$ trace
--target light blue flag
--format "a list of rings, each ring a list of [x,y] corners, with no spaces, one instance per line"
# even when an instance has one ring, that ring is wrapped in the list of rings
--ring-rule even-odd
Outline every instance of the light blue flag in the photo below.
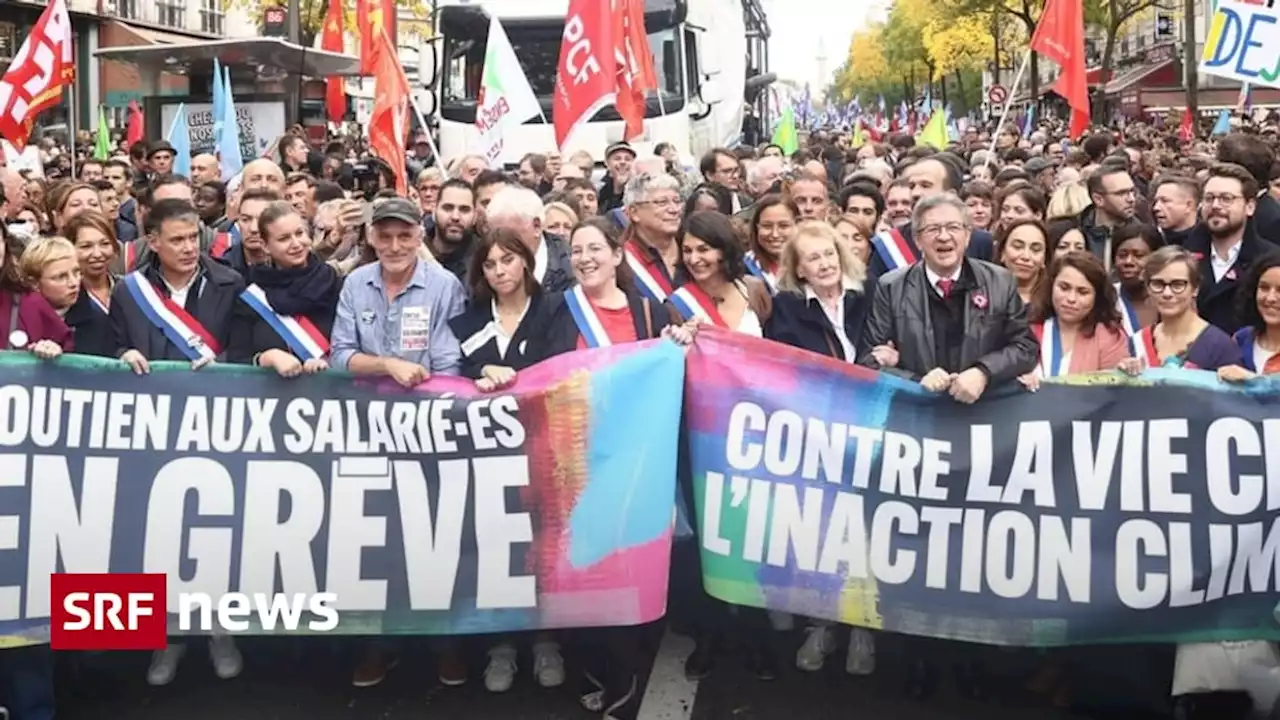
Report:
[[[1214,136],[1224,136],[1229,134],[1231,129],[1230,120],[1230,111],[1225,109],[1220,112],[1211,134]]]
[[[243,160],[239,138],[239,130],[229,73],[229,69],[224,69],[222,114],[223,120],[223,132],[219,140],[218,149],[223,181],[226,182],[240,174],[243,168]]]
[[[223,125],[224,98],[223,81],[223,72],[219,60],[215,57],[213,67],[214,75],[212,93],[213,146],[215,150],[219,148]]]
[[[1024,125],[1022,129],[1022,138],[1029,138],[1035,126],[1035,122],[1036,110],[1034,105],[1030,105],[1024,117]]]
[[[178,107],[167,133],[166,139],[174,148],[173,172],[189,178],[191,170],[191,151],[190,134],[188,120],[188,111],[184,103]]]

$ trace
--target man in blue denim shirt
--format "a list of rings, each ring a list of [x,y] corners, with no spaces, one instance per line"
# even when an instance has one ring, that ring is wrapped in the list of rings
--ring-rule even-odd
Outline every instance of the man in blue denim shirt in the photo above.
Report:
[[[389,376],[402,386],[415,387],[433,374],[458,375],[461,351],[447,322],[464,311],[465,293],[459,279],[438,265],[419,259],[424,235],[419,208],[408,199],[396,198],[378,204],[373,212],[368,240],[379,260],[350,273],[342,288],[331,338],[331,365],[359,375]]]

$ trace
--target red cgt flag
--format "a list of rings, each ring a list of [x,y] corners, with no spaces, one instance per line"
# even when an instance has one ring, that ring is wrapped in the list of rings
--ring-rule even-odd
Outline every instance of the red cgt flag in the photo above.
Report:
[[[631,141],[643,135],[643,122],[646,112],[646,93],[650,90],[658,90],[657,81],[644,23],[644,0],[614,0],[613,15],[613,27],[617,76],[616,106],[625,123],[624,139]]]
[[[1087,131],[1090,120],[1090,106],[1085,61],[1083,5],[1081,0],[1047,0],[1046,4],[1030,44],[1031,49],[1062,67],[1062,74],[1052,89],[1064,98],[1072,109],[1070,132],[1071,138],[1078,138]]]
[[[20,153],[25,147],[35,120],[39,113],[61,102],[63,86],[72,83],[75,77],[72,27],[65,0],[53,0],[41,15],[0,79],[0,137],[7,139]]]
[[[1179,137],[1185,143],[1192,143],[1196,138],[1195,120],[1189,107],[1184,110],[1179,130]]]
[[[145,137],[145,123],[143,114],[136,101],[130,100],[128,107],[128,116],[126,140],[130,147],[143,141]]]
[[[562,39],[553,102],[553,119],[557,145],[563,151],[569,139],[579,126],[588,121],[601,108],[615,101],[617,84],[617,63],[613,33],[613,17],[610,3],[599,0],[571,0]]]
[[[373,75],[375,82],[375,100],[368,126],[369,144],[375,155],[388,164],[395,175],[397,191],[401,196],[407,196],[408,186],[406,171],[406,136],[409,125],[410,88],[407,79],[388,34],[384,27],[373,49]]]
[[[356,17],[360,40],[359,47],[361,60],[360,71],[362,75],[373,75],[375,66],[374,58],[380,35],[385,30],[388,38],[394,39],[396,35],[396,4],[394,0],[356,0],[357,6]],[[394,51],[395,43],[390,44]]]
[[[342,0],[329,0],[326,18],[322,36],[321,50],[339,53],[345,53],[343,25],[344,4]],[[331,76],[326,78],[326,115],[331,122],[339,123],[346,114],[347,104],[345,89],[345,80],[340,76]]]

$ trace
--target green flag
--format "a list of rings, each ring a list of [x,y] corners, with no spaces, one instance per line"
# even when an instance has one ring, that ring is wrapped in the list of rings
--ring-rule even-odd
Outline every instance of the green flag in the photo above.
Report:
[[[943,110],[936,110],[928,122],[916,139],[916,145],[931,146],[938,150],[945,150],[948,145],[948,137]]]
[[[105,160],[109,158],[111,151],[111,144],[104,107],[100,107],[100,113],[97,130],[97,135],[94,153],[94,158],[98,160]]]
[[[772,143],[782,148],[784,154],[789,156],[799,150],[799,140],[795,120],[793,107],[787,106],[783,108],[781,120],[772,138]]]

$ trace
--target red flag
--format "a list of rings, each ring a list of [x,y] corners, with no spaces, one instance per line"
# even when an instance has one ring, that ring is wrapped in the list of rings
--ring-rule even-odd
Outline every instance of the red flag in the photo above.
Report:
[[[75,77],[72,27],[65,0],[53,0],[46,8],[23,42],[0,81],[0,137],[5,137],[20,153],[25,147],[35,120],[39,113],[60,103],[63,95],[62,86],[72,83]]]
[[[568,140],[578,126],[590,120],[601,107],[615,102],[617,82],[617,67],[612,28],[613,17],[608,3],[600,0],[571,0],[561,44],[554,95],[553,116],[557,145],[563,150]]]
[[[373,75],[375,82],[375,99],[368,126],[369,144],[375,155],[388,164],[395,175],[397,192],[407,197],[408,187],[406,172],[406,136],[409,125],[409,84],[386,29],[384,27],[373,49]]]
[[[378,45],[380,35],[385,28],[394,53],[396,30],[395,26],[396,16],[396,5],[394,0],[357,0],[357,11],[356,15],[360,41],[359,46],[361,60],[360,73],[366,75],[372,75],[375,67],[373,55]]]
[[[344,4],[342,0],[329,0],[327,14],[322,36],[321,49],[342,54],[345,50],[343,27]],[[346,114],[347,104],[345,89],[345,80],[340,76],[331,76],[326,78],[326,115],[331,122],[339,123]]]
[[[1195,122],[1194,118],[1189,107],[1184,110],[1179,131],[1179,137],[1185,143],[1190,143],[1196,139]]]
[[[1072,110],[1070,136],[1077,139],[1087,131],[1090,120],[1090,107],[1085,59],[1083,6],[1081,0],[1048,0],[1030,44],[1031,49],[1062,67],[1062,72],[1052,90],[1066,99]]]
[[[658,90],[657,81],[644,23],[644,0],[616,0],[613,11],[613,26],[617,72],[616,106],[625,123],[624,139],[630,141],[643,135],[643,122],[646,112],[646,93],[650,90]]]
[[[145,135],[144,123],[145,123],[143,114],[136,101],[130,100],[128,108],[128,116],[126,140],[130,147],[137,143],[143,142]]]

